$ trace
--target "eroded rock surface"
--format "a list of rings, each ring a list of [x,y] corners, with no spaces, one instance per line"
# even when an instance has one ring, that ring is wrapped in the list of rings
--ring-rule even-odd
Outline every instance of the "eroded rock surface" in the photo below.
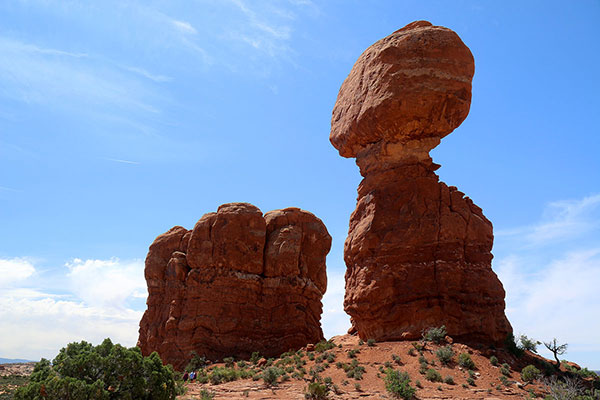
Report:
[[[434,172],[439,166],[432,162],[428,152],[463,122],[469,112],[474,62],[470,50],[453,31],[418,20],[370,46],[359,58],[341,87],[333,112],[330,140],[343,157],[356,157],[363,179],[359,186],[357,206],[351,217],[344,253],[347,268],[344,307],[360,337],[381,340],[411,339],[420,337],[423,329],[444,325],[452,338],[500,344],[512,329],[504,313],[504,289],[491,267],[493,235],[492,225],[474,203],[454,187],[445,185]]]
[[[150,247],[146,260],[145,275],[149,289],[148,308],[140,323],[140,334],[138,344],[145,355],[157,350],[164,362],[173,364],[178,370],[186,366],[192,351],[211,359],[220,359],[228,356],[249,357],[255,350],[268,357],[324,339],[319,320],[322,312],[321,299],[327,287],[325,259],[331,244],[331,238],[321,220],[309,212],[294,208],[272,211],[264,215],[257,207],[246,203],[231,203],[220,206],[217,212],[205,214],[190,231],[182,227],[176,227],[157,237]]]

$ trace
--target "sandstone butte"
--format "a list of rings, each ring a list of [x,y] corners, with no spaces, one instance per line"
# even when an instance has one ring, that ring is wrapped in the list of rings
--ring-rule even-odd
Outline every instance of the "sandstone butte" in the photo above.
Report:
[[[225,357],[248,358],[255,350],[268,357],[323,340],[320,322],[322,307],[321,300],[327,285],[325,258],[331,246],[331,237],[321,220],[309,212],[294,207],[264,213],[249,203],[222,204],[216,213],[205,214],[190,231],[178,225],[158,236],[150,247],[145,263],[145,273],[149,294],[146,311],[140,323],[138,345],[145,356],[156,350],[164,361],[180,370],[185,367],[193,352],[214,361]]]
[[[445,325],[450,336],[457,340],[494,344],[501,344],[512,329],[504,313],[505,306],[503,286],[491,268],[493,235],[492,225],[478,206],[455,187],[444,184],[434,172],[440,166],[433,163],[428,152],[460,125],[469,113],[474,62],[471,51],[452,30],[423,21],[416,21],[373,44],[360,56],[342,85],[333,110],[330,141],[343,157],[355,157],[363,179],[358,188],[357,206],[351,216],[348,236],[345,242],[344,255],[347,268],[344,308],[351,317],[352,327],[361,338],[382,341],[419,338],[425,328]]]

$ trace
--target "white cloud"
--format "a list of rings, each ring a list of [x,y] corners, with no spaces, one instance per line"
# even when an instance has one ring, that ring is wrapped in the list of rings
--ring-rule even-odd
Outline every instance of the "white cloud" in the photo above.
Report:
[[[70,342],[84,340],[98,343],[107,337],[126,346],[134,346],[137,340],[139,322],[144,310],[132,308],[130,302],[143,300],[147,295],[143,271],[143,262],[139,260],[124,261],[116,258],[105,260],[88,260],[74,259],[66,264],[66,268],[59,269],[61,275],[50,280],[37,276],[34,264],[19,257],[7,260],[0,260],[0,277],[13,284],[18,283],[22,286],[25,279],[31,288],[21,287],[8,287],[0,292],[0,338],[0,353],[1,357],[35,359],[42,357],[53,358],[60,348]],[[47,281],[59,281],[58,287],[46,287]]]
[[[69,270],[67,275],[71,292],[88,305],[93,306],[125,309],[127,299],[132,296],[139,297],[139,293],[146,292],[146,283],[144,277],[144,263],[140,260],[136,260],[125,262],[115,258],[108,260],[88,260],[74,259],[66,265]]]
[[[345,312],[343,308],[343,302],[345,290],[344,271],[333,271],[330,269],[327,274],[328,276],[328,285],[327,290],[322,300],[323,304],[323,312],[321,321],[325,337],[330,338],[333,336],[345,334],[350,327],[350,321],[349,317]]]
[[[26,259],[20,258],[14,258],[10,259],[0,259],[0,288],[6,288],[19,281],[21,281],[31,276],[35,273],[35,269],[31,262]]]

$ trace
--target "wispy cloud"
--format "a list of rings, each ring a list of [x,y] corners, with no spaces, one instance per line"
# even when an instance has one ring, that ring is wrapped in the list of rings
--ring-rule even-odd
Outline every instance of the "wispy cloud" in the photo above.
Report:
[[[141,164],[139,162],[127,160],[120,159],[106,158],[104,159],[106,160],[121,163],[128,164],[137,165]]]
[[[158,74],[153,74],[142,68],[127,66],[124,67],[125,71],[126,70],[137,74],[151,80],[155,82],[169,82],[173,80],[174,79],[172,77]]]
[[[0,60],[0,95],[28,103],[36,103],[54,107],[77,107],[81,109],[88,107],[108,107],[157,113],[156,107],[147,100],[152,97],[152,92],[138,81],[129,79],[121,74],[117,70],[106,63],[100,63],[97,59],[91,60],[89,56],[76,54],[49,48],[43,48],[13,39],[0,37],[0,51],[4,55]]]
[[[171,19],[170,21],[176,29],[183,33],[190,34],[194,35],[198,33],[196,29],[188,22]]]
[[[547,244],[551,242],[569,239],[579,236],[600,228],[600,193],[577,200],[567,200],[552,202],[545,209],[541,221],[534,225],[505,230],[496,231],[496,236],[513,237],[517,238],[523,245],[535,246]]]
[[[506,290],[507,314],[516,332],[524,333],[541,340],[548,340],[556,337],[570,344],[569,354],[585,365],[600,354],[600,343],[596,334],[600,329],[600,320],[591,317],[600,307],[600,235],[600,219],[598,214],[600,203],[600,195],[592,195],[579,200],[557,201],[548,205],[539,223],[505,231],[498,235],[495,242],[504,251],[494,262],[494,267]]]

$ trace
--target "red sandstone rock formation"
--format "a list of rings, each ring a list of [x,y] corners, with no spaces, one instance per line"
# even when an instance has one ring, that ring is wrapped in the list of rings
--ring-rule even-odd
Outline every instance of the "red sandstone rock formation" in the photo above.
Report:
[[[474,203],[454,187],[441,183],[434,171],[440,167],[432,162],[428,152],[463,122],[469,112],[474,62],[471,53],[454,31],[418,20],[370,46],[359,58],[341,87],[333,112],[330,140],[343,157],[355,157],[364,179],[359,186],[357,206],[351,217],[344,255],[347,268],[344,307],[352,319],[353,327],[361,337],[382,340],[411,339],[419,337],[424,328],[445,325],[449,335],[458,340],[474,340],[486,343],[501,343],[512,329],[504,313],[504,289],[491,267],[493,235],[492,225]]]
[[[165,363],[171,363],[177,370],[186,366],[192,351],[211,359],[220,359],[228,356],[249,357],[255,350],[268,357],[324,339],[320,325],[322,308],[321,299],[327,287],[325,259],[331,244],[331,238],[321,220],[309,212],[294,208],[272,211],[264,214],[256,207],[245,202],[220,205],[217,212],[205,214],[191,231],[178,226],[157,237],[150,247],[146,260],[145,274],[149,290],[148,307],[140,323],[139,345],[145,355],[156,350]]]

